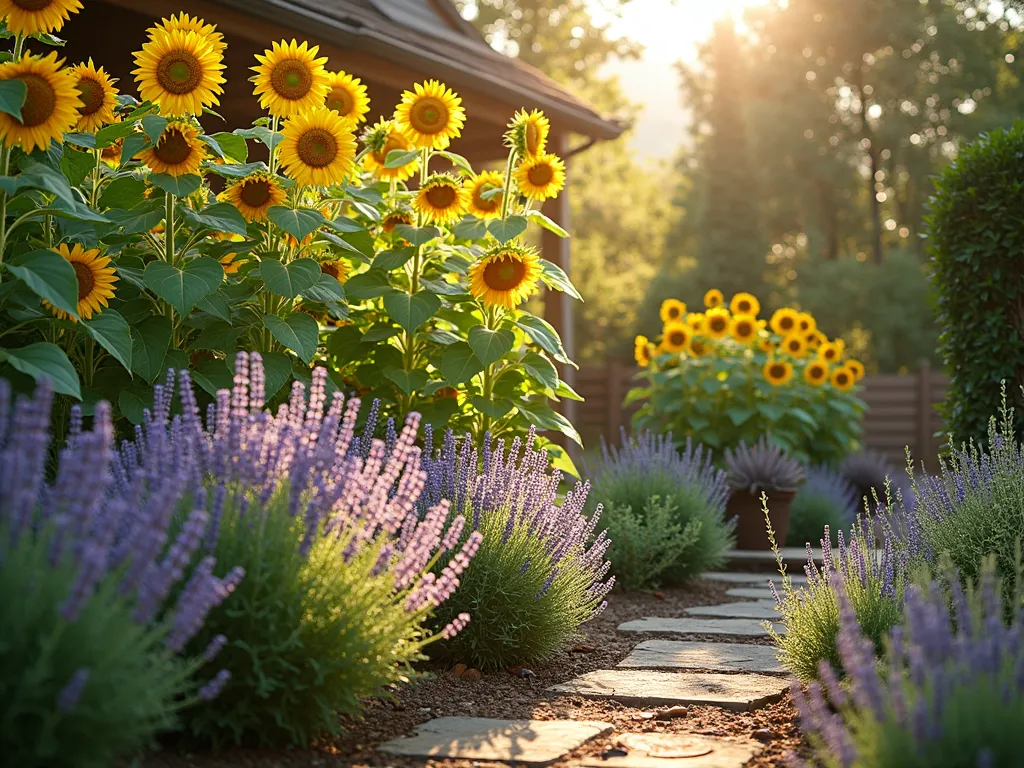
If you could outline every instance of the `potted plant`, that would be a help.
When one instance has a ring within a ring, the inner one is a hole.
[[[727,518],[737,517],[736,528],[737,548],[747,550],[770,550],[760,495],[767,493],[769,516],[777,541],[784,542],[786,538],[792,502],[799,486],[805,479],[804,470],[798,462],[786,456],[781,449],[763,437],[752,447],[742,442],[733,450],[727,449],[725,455],[730,496],[726,509]]]

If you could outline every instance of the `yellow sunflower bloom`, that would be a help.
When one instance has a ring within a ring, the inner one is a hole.
[[[329,87],[323,106],[356,123],[365,122],[370,108],[370,101],[367,95],[367,88],[359,79],[342,71],[327,74]]]
[[[816,350],[820,349],[821,346],[828,343],[828,337],[818,329],[807,334],[805,338],[809,349]]]
[[[859,381],[865,376],[865,370],[864,366],[860,361],[851,358],[845,362],[845,366],[849,369],[854,376],[855,381]]]
[[[528,156],[515,168],[514,177],[521,193],[530,200],[536,200],[540,201],[556,197],[560,191],[564,188],[566,175],[564,162],[557,155],[543,153],[535,156]]]
[[[140,159],[155,173],[167,174],[176,177],[198,173],[205,154],[205,144],[199,140],[199,130],[192,124],[180,121],[172,121],[167,124],[155,146],[148,147],[140,152]]]
[[[221,265],[225,275],[236,274],[239,270],[242,262],[239,259],[239,255],[233,252],[225,254],[219,258],[219,262]]]
[[[810,362],[804,369],[803,374],[805,381],[813,386],[820,386],[829,379],[829,368],[828,364],[818,360]]]
[[[447,149],[453,138],[458,138],[465,123],[465,114],[461,98],[443,84],[435,80],[415,84],[413,91],[403,92],[401,101],[395,111],[394,120],[399,129],[415,147],[438,150]]]
[[[756,297],[749,293],[741,292],[733,296],[730,303],[730,309],[734,315],[750,315],[756,317],[760,311],[760,304]]]
[[[99,250],[94,249],[86,250],[79,244],[74,244],[70,250],[64,242],[56,248],[52,249],[70,263],[74,269],[78,283],[78,293],[77,312],[80,318],[88,320],[108,306],[108,300],[114,296],[114,283],[119,280],[109,257],[99,256]],[[43,301],[57,318],[77,321],[68,314]]]
[[[719,307],[724,303],[724,297],[721,291],[717,289],[710,289],[705,294],[703,299],[706,308],[711,309]]]
[[[460,219],[467,211],[469,204],[469,194],[459,179],[444,173],[437,173],[428,177],[421,187],[412,203],[413,209],[424,216],[429,223],[445,224]]]
[[[797,311],[787,307],[775,311],[770,321],[770,326],[775,333],[784,336],[789,334],[798,329],[797,316]]]
[[[837,345],[833,343],[824,343],[818,348],[817,355],[820,360],[830,364],[838,362],[841,358],[841,354]]]
[[[856,382],[854,372],[849,368],[845,366],[839,366],[833,370],[830,381],[833,387],[840,391],[845,392],[853,388]]]
[[[8,30],[16,35],[31,35],[39,33],[53,33],[61,29],[72,13],[78,13],[83,7],[80,0],[0,0],[0,17],[6,20]]]
[[[816,321],[810,313],[800,312],[797,317],[797,324],[800,331],[806,334],[816,330]]]
[[[520,109],[513,117],[505,134],[505,146],[516,149],[521,157],[532,157],[544,153],[550,128],[550,122],[542,111],[536,110],[529,112]]]
[[[666,352],[677,353],[685,352],[689,346],[693,338],[693,331],[689,326],[682,322],[674,321],[665,325],[663,332],[662,343],[662,347]]]
[[[468,195],[468,212],[479,219],[493,219],[499,217],[501,213],[503,198],[503,190],[495,195],[484,197],[483,195],[492,190],[502,190],[504,182],[503,176],[499,171],[483,171],[471,179],[467,179],[464,186]]]
[[[91,57],[87,62],[76,65],[68,70],[74,79],[83,105],[78,111],[80,116],[76,127],[78,131],[94,133],[105,125],[116,121],[115,111],[117,91],[114,86],[115,80],[110,77],[102,67],[96,68]]]
[[[470,267],[469,273],[471,294],[488,306],[501,306],[507,309],[514,309],[536,290],[541,271],[538,254],[532,249],[509,244],[493,247]]]
[[[219,197],[220,200],[231,203],[243,216],[247,222],[260,222],[266,220],[271,207],[283,204],[287,198],[287,193],[276,179],[268,173],[258,171],[243,178],[229,186]]]
[[[353,123],[330,110],[322,109],[294,117],[285,122],[279,147],[279,159],[288,176],[301,186],[315,186],[326,187],[345,181],[352,173],[356,151],[356,144],[352,131]]]
[[[762,372],[766,380],[774,386],[781,386],[787,384],[791,381],[793,374],[793,365],[787,361],[781,360],[769,360],[763,367]]]
[[[317,58],[319,46],[310,46],[305,41],[300,45],[293,39],[290,43],[286,41],[274,42],[271,48],[255,56],[259,64],[251,69],[258,74],[249,79],[255,84],[254,94],[259,98],[261,108],[278,118],[290,118],[310,113],[323,107],[330,88],[328,73],[324,66],[327,61],[326,57]]]
[[[687,311],[687,307],[685,303],[675,299],[667,299],[662,302],[660,309],[660,320],[664,323],[683,321]]]
[[[397,226],[402,224],[411,226],[414,222],[413,214],[406,210],[395,210],[387,213],[383,218],[381,224],[381,230],[388,234],[392,233]]]
[[[784,337],[779,345],[779,349],[791,356],[797,358],[803,358],[807,353],[807,344],[804,338],[798,333],[793,333]]]
[[[419,169],[420,161],[418,157],[398,167],[386,168],[386,161],[389,153],[393,151],[408,151],[413,147],[408,138],[399,131],[394,121],[381,119],[372,127],[364,132],[363,139],[366,150],[363,161],[363,167],[381,179],[386,180],[404,181],[412,177]]]
[[[137,67],[133,72],[142,97],[159,105],[161,115],[180,118],[187,114],[200,115],[205,107],[219,104],[218,98],[223,92],[223,57],[214,47],[210,40],[193,31],[177,29],[169,31],[154,31],[152,38],[143,45],[141,50],[134,54]]]
[[[321,272],[334,278],[340,282],[344,282],[348,277],[352,270],[351,266],[348,262],[339,260],[320,262]]]
[[[705,316],[705,320],[703,326],[703,333],[710,338],[715,340],[719,340],[730,334],[731,320],[728,310],[722,307],[717,307],[709,309]]]
[[[52,140],[60,141],[64,133],[72,130],[79,121],[79,110],[83,105],[75,80],[68,70],[61,70],[63,60],[59,60],[55,51],[44,57],[26,55],[19,61],[0,64],[0,81],[19,79],[26,87],[26,98],[21,110],[21,120],[6,113],[0,113],[0,139],[9,146],[19,145],[27,152],[32,152],[35,148],[47,150]]]
[[[770,354],[774,353],[776,350],[775,344],[773,342],[770,337],[765,337],[760,339],[758,343],[758,348],[763,352]]]
[[[650,343],[648,337],[639,334],[635,339],[634,346],[634,356],[636,363],[642,367],[647,367],[650,363],[651,359],[650,350]]]
[[[744,344],[752,342],[756,337],[758,333],[757,321],[755,316],[750,314],[740,314],[733,317],[730,329],[730,333],[733,339],[738,342]]]
[[[120,166],[121,162],[123,145],[123,139],[118,139],[101,150],[101,160],[110,167],[115,169]]]
[[[198,17],[191,17],[186,13],[182,12],[176,15],[172,15],[169,19],[163,19],[150,30],[150,38],[154,37],[163,32],[178,30],[195,32],[209,43],[217,54],[222,54],[226,51],[227,45],[222,33],[216,31],[216,25],[208,23]]]
[[[704,313],[690,313],[686,315],[685,322],[697,333],[702,332],[704,323],[706,317]]]
[[[707,344],[702,338],[692,338],[689,347],[689,355],[696,357],[702,357],[710,350]]]

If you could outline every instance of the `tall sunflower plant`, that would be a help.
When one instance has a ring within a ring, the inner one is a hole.
[[[260,351],[265,364],[267,396],[284,396],[289,379],[309,380],[313,364],[328,365],[332,387],[376,396],[397,413],[416,409],[430,422],[496,435],[523,432],[531,425],[579,439],[571,424],[550,407],[553,400],[579,397],[559,377],[556,364],[572,365],[554,329],[523,306],[542,285],[580,297],[564,273],[526,244],[529,223],[566,235],[538,209],[565,186],[565,163],[545,150],[550,123],[540,111],[516,113],[503,139],[509,155],[503,169],[477,171],[450,147],[466,123],[461,98],[436,80],[414,85],[391,114],[370,125],[367,87],[349,73],[329,71],[317,47],[294,41],[275,42],[252,63],[254,94],[265,114],[250,127],[212,132],[224,86],[224,37],[209,23],[181,12],[152,27],[135,55],[135,96],[119,92],[117,82],[92,60],[70,67],[45,46],[62,44],[55,34],[82,5],[78,0],[54,0],[38,12],[0,0],[4,39],[14,42],[0,68],[0,369],[33,378],[47,377],[70,400],[113,400],[124,418],[138,424],[152,401],[152,386],[170,368],[188,368],[210,397],[231,384],[236,350]]]
[[[857,394],[865,369],[860,362],[846,355],[843,339],[830,339],[818,327],[813,315],[786,306],[762,319],[759,299],[748,293],[738,293],[727,303],[721,292],[713,289],[705,295],[703,311],[689,311],[683,302],[670,298],[661,305],[662,333],[653,341],[638,335],[635,344],[638,385],[628,392],[626,404],[640,403],[633,420],[636,427],[694,440],[716,449],[733,448],[742,441],[751,444],[764,435],[803,462],[833,464],[858,447],[865,404]]]

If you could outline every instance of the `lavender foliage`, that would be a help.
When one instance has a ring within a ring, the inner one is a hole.
[[[825,465],[813,465],[806,470],[806,481],[792,501],[786,546],[802,546],[807,542],[818,541],[826,524],[833,532],[853,525],[861,508],[856,491],[842,474]]]

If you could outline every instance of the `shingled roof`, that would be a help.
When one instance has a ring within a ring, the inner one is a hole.
[[[489,46],[477,30],[460,16],[450,0],[215,0],[215,4],[237,10],[318,38],[328,38],[336,45],[359,50],[406,67],[428,71],[454,88],[475,89],[515,108],[525,105],[542,109],[569,130],[596,139],[614,139],[624,130],[621,123],[601,116],[594,109],[538,70],[516,59],[502,55]]]

